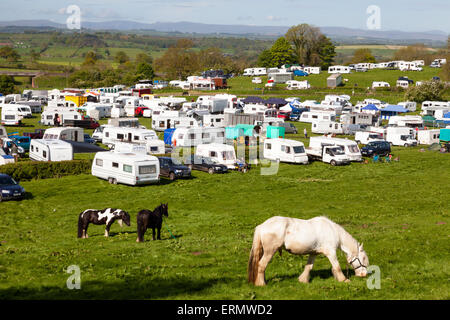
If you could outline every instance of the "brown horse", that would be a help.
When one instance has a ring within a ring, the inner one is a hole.
[[[168,203],[164,204],[160,204],[154,211],[144,209],[140,211],[137,215],[137,232],[138,236],[136,242],[144,242],[144,234],[148,228],[152,228],[153,234],[153,240],[155,240],[155,229],[157,229],[157,239],[161,241],[160,232],[161,228],[163,219],[163,215],[164,216],[168,217]]]

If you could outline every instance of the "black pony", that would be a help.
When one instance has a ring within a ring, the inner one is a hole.
[[[168,203],[159,205],[154,211],[144,209],[140,211],[137,215],[137,231],[138,237],[136,241],[139,242],[144,242],[144,234],[148,228],[152,228],[153,232],[153,240],[155,240],[155,227],[157,230],[157,239],[161,241],[160,232],[161,228],[163,219],[163,215],[164,216],[168,217]]]
[[[130,226],[130,216],[127,212],[120,209],[107,208],[102,210],[88,209],[80,213],[78,221],[78,238],[88,238],[87,229],[90,222],[96,225],[106,224],[105,237],[109,237],[109,231],[112,224],[116,219],[122,227],[122,221],[128,226]]]

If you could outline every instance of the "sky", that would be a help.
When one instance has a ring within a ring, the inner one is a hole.
[[[128,20],[145,23],[164,22],[176,22],[185,21],[212,24],[281,26],[289,26],[305,23],[321,27],[326,26],[335,26],[362,29],[368,29],[367,22],[374,12],[367,13],[367,8],[373,4],[380,9],[379,22],[380,30],[419,31],[440,30],[450,34],[450,0],[311,0],[94,0],[0,0],[0,21],[23,20],[49,20],[60,23],[65,23],[70,14],[66,13],[67,6],[76,5],[81,9],[81,22],[86,21],[96,22],[118,20]]]

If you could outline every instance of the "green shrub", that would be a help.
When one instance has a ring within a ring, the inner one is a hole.
[[[439,81],[425,81],[419,86],[410,86],[407,90],[405,94],[405,99],[408,101],[414,101],[418,103],[425,101],[438,101],[442,100],[444,92],[446,89],[446,83]]]
[[[92,162],[91,160],[86,159],[84,160],[78,160],[55,162],[34,162],[30,161],[4,165],[0,167],[0,172],[11,176],[16,180],[46,179],[51,178],[57,178],[69,175],[90,174]]]

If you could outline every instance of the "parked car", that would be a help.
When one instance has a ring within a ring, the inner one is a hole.
[[[26,152],[24,148],[18,145],[17,144],[16,142],[9,138],[3,138],[3,144],[2,148],[6,151],[5,152],[9,154],[11,150],[12,144],[15,144],[17,147],[19,157],[23,157],[24,156]]]
[[[84,136],[84,142],[92,144],[95,144],[96,142],[96,140],[92,138],[89,134],[85,133]]]
[[[377,155],[388,155],[391,151],[391,147],[388,141],[372,141],[362,148],[361,149],[361,155],[371,157]]]
[[[183,165],[179,162],[177,160],[173,159],[170,157],[159,157],[160,169],[160,176],[166,177],[170,179],[170,180],[174,180],[178,178],[186,178],[191,177],[191,169]]]
[[[24,132],[23,135],[32,139],[42,139],[45,131],[45,129],[35,129],[35,131],[33,132]]]
[[[25,193],[25,189],[21,186],[12,178],[9,175],[5,174],[0,174],[0,202],[4,200],[17,199],[21,199],[24,197]]]
[[[26,151],[24,152],[28,152],[30,148],[31,138],[26,136],[15,136],[13,135],[8,137],[17,144],[16,145],[23,148]]]
[[[138,106],[140,107],[136,107],[135,110],[135,116],[143,116],[144,110],[149,110],[149,108],[144,106]]]
[[[192,170],[204,171],[210,173],[210,174],[219,173],[224,173],[228,172],[228,169],[226,165],[215,163],[212,158],[206,157],[204,157],[192,155],[188,158],[185,161],[185,165],[186,165]]]

